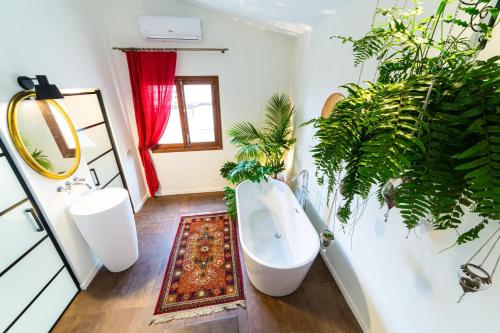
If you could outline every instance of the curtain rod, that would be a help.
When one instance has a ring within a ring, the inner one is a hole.
[[[224,53],[230,49],[226,48],[141,48],[129,47],[125,48],[117,47],[112,47],[113,50],[118,50],[123,52],[130,51],[150,51],[165,52],[180,51],[180,52],[187,51],[214,51]]]

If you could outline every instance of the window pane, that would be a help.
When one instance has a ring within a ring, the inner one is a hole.
[[[174,87],[172,95],[172,100],[171,111],[168,123],[164,133],[162,137],[159,141],[159,144],[174,144],[183,143],[182,127],[181,124],[178,103],[176,88]]]
[[[186,84],[184,87],[184,94],[189,130],[190,139],[192,143],[203,142],[215,142],[214,122],[213,115],[214,115],[212,101],[212,88],[210,84]]]

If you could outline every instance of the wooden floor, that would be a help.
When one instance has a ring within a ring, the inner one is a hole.
[[[225,317],[237,316],[240,333],[305,332],[310,333],[333,332],[362,332],[340,291],[321,259],[317,258],[301,287],[292,295],[280,298],[269,297],[257,291],[250,283],[243,267],[247,308],[224,312],[208,316],[184,320],[175,320],[166,324],[149,325],[160,289],[164,273],[180,215],[224,211],[221,193],[208,194],[173,196],[150,199],[136,217],[139,242],[139,260],[132,268],[120,273],[111,273],[102,268],[87,290],[80,292],[54,328],[54,332],[108,332],[183,332],[183,328],[193,324]]]

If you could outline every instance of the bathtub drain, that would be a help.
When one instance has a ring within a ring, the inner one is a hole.
[[[275,233],[274,237],[275,235],[275,238],[281,238],[281,234],[279,233]]]

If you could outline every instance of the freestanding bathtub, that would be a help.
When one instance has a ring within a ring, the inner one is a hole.
[[[238,213],[238,225],[239,235],[244,255],[244,259],[249,278],[253,285],[263,293],[273,296],[284,296],[292,293],[299,287],[320,249],[320,243],[318,235],[290,188],[283,182],[273,179],[257,183],[244,181],[236,189],[236,197]]]

